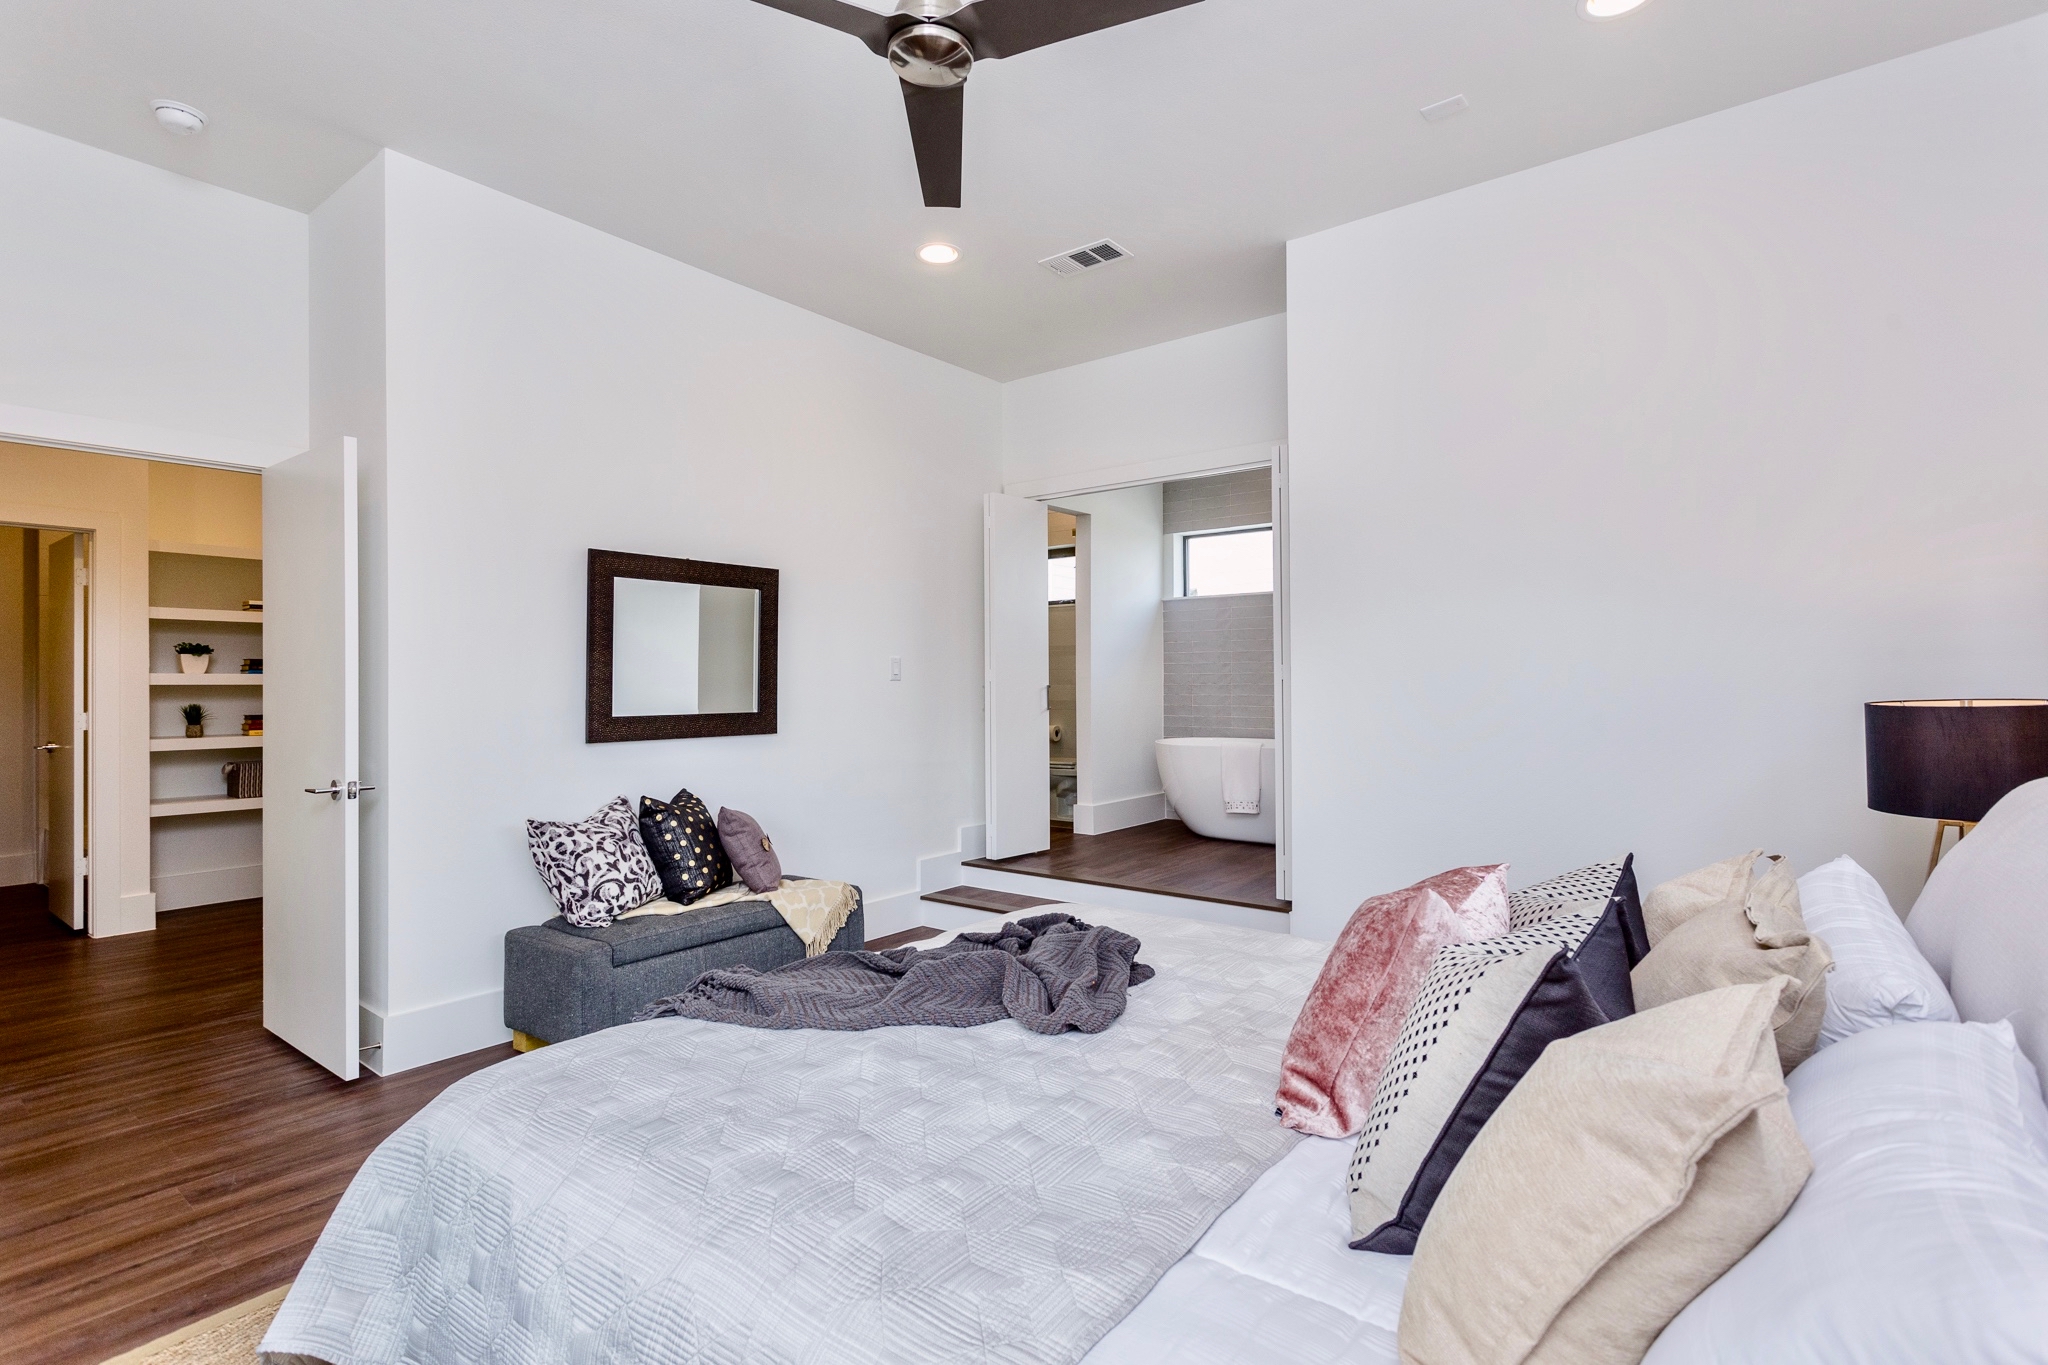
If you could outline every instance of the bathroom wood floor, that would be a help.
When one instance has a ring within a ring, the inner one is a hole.
[[[1178,820],[1164,820],[1103,835],[1080,835],[1055,827],[1049,851],[1003,860],[972,860],[964,866],[1147,892],[1173,895],[1282,912],[1291,910],[1290,902],[1275,898],[1276,851],[1272,845],[1210,839],[1193,833]]]

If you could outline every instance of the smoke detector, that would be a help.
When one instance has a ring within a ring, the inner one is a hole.
[[[1038,263],[1063,278],[1075,276],[1126,258],[1131,254],[1124,248],[1110,240],[1105,239],[1092,244],[1043,259]]]
[[[166,130],[178,136],[188,136],[200,132],[206,125],[206,117],[201,111],[179,101],[160,99],[152,102],[152,111],[158,123]]]

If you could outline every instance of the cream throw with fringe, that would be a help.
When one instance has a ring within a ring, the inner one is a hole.
[[[760,894],[737,882],[686,906],[662,898],[621,915],[620,919],[649,915],[672,915],[754,899],[769,901],[805,945],[807,958],[822,955],[849,919],[856,902],[856,889],[849,883],[811,879],[799,880],[784,878],[778,890]]]

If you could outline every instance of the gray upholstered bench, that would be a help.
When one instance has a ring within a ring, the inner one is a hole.
[[[504,1018],[521,1050],[562,1041],[626,1022],[646,1004],[683,990],[705,971],[742,965],[767,970],[804,958],[803,943],[767,900],[744,900],[710,908],[628,918],[596,930],[575,926],[562,917],[508,931],[505,942]],[[860,949],[864,943],[864,905],[856,886],[854,911],[830,945],[831,950]]]

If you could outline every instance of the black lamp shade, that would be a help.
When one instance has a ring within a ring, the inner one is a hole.
[[[1866,703],[1865,711],[1868,806],[1874,810],[1913,817],[1968,822],[1978,822],[1998,800],[2019,785],[2048,775],[2048,700],[1921,700]]]

